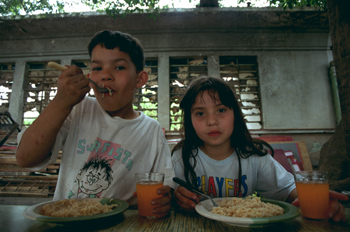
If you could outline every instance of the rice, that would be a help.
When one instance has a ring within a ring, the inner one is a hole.
[[[108,204],[102,205],[99,201],[88,199],[77,200],[75,199],[66,199],[58,201],[52,203],[46,204],[41,208],[40,213],[41,215],[55,217],[77,217],[93,215],[111,212],[113,208],[117,207],[119,205],[115,204],[107,205]]]
[[[270,217],[275,216],[282,215],[284,212],[283,208],[279,206],[274,204],[261,202],[260,197],[255,197],[249,196],[245,198],[240,198],[234,197],[231,199],[226,199],[220,202],[219,207],[214,207],[211,212],[212,213],[231,217],[254,218]]]

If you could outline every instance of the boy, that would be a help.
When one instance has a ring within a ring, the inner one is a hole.
[[[56,160],[59,150],[63,151],[59,175],[55,193],[54,200],[82,197],[88,197],[115,198],[126,201],[132,205],[137,202],[133,194],[136,190],[135,173],[150,172],[165,172],[165,178],[164,187],[158,189],[159,199],[154,200],[152,204],[160,206],[153,210],[160,218],[168,214],[171,200],[170,187],[175,188],[172,179],[174,173],[171,161],[170,151],[164,137],[159,122],[133,109],[132,103],[136,89],[141,87],[148,81],[148,75],[144,70],[144,59],[143,48],[136,38],[118,31],[102,31],[95,34],[88,46],[91,63],[90,78],[100,86],[109,88],[111,93],[99,93],[94,85],[92,85],[96,98],[85,97],[90,88],[88,79],[84,77],[82,70],[75,66],[70,66],[58,77],[58,89],[57,94],[47,107],[26,131],[20,134],[18,140],[20,141],[16,154],[18,164],[23,167],[33,167],[39,169]]]

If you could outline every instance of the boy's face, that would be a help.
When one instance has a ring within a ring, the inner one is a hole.
[[[112,90],[111,93],[99,93],[96,89],[94,85],[89,85],[93,88],[96,98],[99,103],[112,117],[117,116],[128,119],[137,117],[136,113],[133,109],[132,103],[134,95],[136,89],[142,87],[147,82],[148,78],[147,73],[143,71],[137,73],[136,68],[129,55],[119,50],[119,48],[109,49],[98,45],[92,50],[91,59],[91,67],[90,78],[102,87],[107,87]]]

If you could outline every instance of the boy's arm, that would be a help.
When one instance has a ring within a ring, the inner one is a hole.
[[[329,190],[329,203],[327,213],[329,220],[331,217],[334,222],[346,221],[345,211],[345,207],[338,201],[346,201],[350,199],[345,195],[331,190]],[[299,199],[294,199],[296,200],[292,202],[293,205],[300,208]]]
[[[16,158],[19,165],[23,167],[33,167],[47,160],[51,154],[51,149],[55,142],[58,133],[61,127],[75,105],[81,102],[90,89],[88,80],[84,76],[81,69],[75,66],[71,66],[61,74],[58,79],[58,89],[55,98],[51,101],[47,107],[24,133],[16,152]]]
[[[286,202],[291,203],[299,196],[297,196],[297,192],[296,188],[294,188],[289,195],[286,201]]]

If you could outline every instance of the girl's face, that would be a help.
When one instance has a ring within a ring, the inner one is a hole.
[[[203,94],[198,94],[193,105],[192,104],[191,115],[192,123],[198,137],[204,142],[204,146],[218,147],[222,148],[222,146],[229,147],[231,146],[230,142],[230,138],[233,132],[234,128],[234,114],[233,110],[222,104],[217,93],[215,94],[216,102],[211,98],[208,91],[204,91]]]

